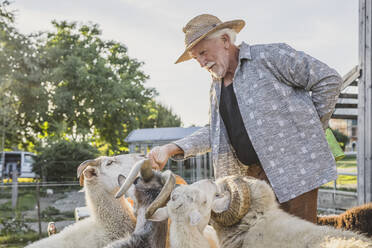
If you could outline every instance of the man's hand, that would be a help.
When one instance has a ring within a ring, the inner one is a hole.
[[[162,146],[157,146],[151,149],[151,150],[147,155],[147,157],[151,160],[153,169],[160,170],[162,170],[170,157],[176,154],[183,153],[183,152],[177,145],[170,143]]]

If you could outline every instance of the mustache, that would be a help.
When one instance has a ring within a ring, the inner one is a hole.
[[[214,64],[215,66],[215,62],[208,62],[203,68],[207,70],[211,70],[210,69]]]

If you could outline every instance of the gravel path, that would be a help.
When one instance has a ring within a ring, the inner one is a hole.
[[[65,192],[64,195],[65,197],[56,201],[51,205],[56,208],[62,212],[67,212],[74,211],[76,207],[82,207],[86,205],[85,202],[85,197],[84,192],[74,191],[70,192]]]
[[[41,211],[50,206],[57,208],[61,212],[74,212],[76,207],[81,207],[85,206],[85,197],[84,192],[74,191],[70,191],[72,192],[68,192],[51,195],[40,199],[40,207]],[[59,232],[65,227],[76,222],[73,220],[66,220],[62,221],[57,221],[56,223],[57,231]],[[28,218],[37,219],[37,210],[24,211],[24,217]],[[27,224],[32,230],[38,231],[38,222],[32,222]],[[41,222],[42,232],[46,232],[48,224],[48,222]]]

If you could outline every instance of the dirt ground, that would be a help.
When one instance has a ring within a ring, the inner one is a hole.
[[[40,199],[40,207],[41,211],[45,210],[47,207],[51,206],[57,209],[61,212],[74,212],[76,207],[81,207],[85,206],[85,199],[84,192],[74,191],[70,191],[72,192],[67,192],[50,195],[48,197],[44,197]],[[65,220],[61,221],[55,221],[56,223],[57,230],[60,231],[65,227],[75,222],[74,220]],[[24,211],[24,218],[37,219],[37,210]],[[27,224],[32,230],[38,231],[38,222],[32,222]],[[46,232],[48,222],[42,222],[41,224],[42,228],[42,232]]]

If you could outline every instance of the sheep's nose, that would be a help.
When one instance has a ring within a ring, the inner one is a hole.
[[[178,195],[172,195],[172,197],[171,197],[173,201],[176,201],[178,197]]]

